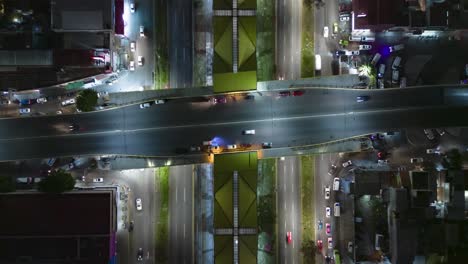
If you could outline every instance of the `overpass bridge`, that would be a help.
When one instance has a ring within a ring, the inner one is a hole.
[[[278,97],[278,91],[255,93],[255,99],[247,99],[229,96],[226,104],[213,105],[209,102],[199,102],[186,99],[173,99],[162,105],[153,105],[149,108],[141,109],[137,104],[103,111],[70,115],[31,117],[0,120],[1,160],[13,160],[62,156],[106,154],[145,156],[176,156],[176,149],[202,145],[202,141],[213,140],[220,145],[235,144],[250,144],[252,149],[260,147],[262,142],[271,142],[274,148],[283,148],[317,144],[374,132],[404,128],[449,127],[468,126],[468,89],[462,86],[433,86],[398,89],[368,90],[318,88],[306,89],[303,96]],[[356,96],[369,95],[371,100],[361,103],[356,103]],[[255,135],[243,135],[242,130],[255,129]],[[70,131],[68,125],[75,124],[79,126],[78,131]]]

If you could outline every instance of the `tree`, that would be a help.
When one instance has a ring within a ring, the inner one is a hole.
[[[304,257],[304,263],[312,263],[314,262],[315,254],[317,253],[317,249],[315,244],[314,241],[310,240],[308,241],[303,241],[302,243],[301,252],[303,253]]]
[[[63,170],[59,169],[59,170],[51,172],[50,175],[43,180],[39,183],[39,190],[43,192],[57,194],[67,191],[69,191],[73,189],[75,185],[75,181],[71,175],[70,173],[66,172]]]
[[[98,99],[96,91],[89,89],[80,92],[77,98],[76,104],[78,109],[84,112],[94,111],[96,104],[97,106],[97,99]]]
[[[447,152],[442,162],[442,164],[446,169],[451,170],[461,170],[462,168],[462,157],[458,149],[451,149],[451,150]]]
[[[14,181],[12,177],[2,176],[0,178],[0,193],[12,192],[16,190],[15,182]]]

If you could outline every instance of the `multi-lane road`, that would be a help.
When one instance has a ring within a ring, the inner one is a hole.
[[[193,186],[195,169],[194,165],[187,165],[183,166],[178,166],[170,167],[169,178],[169,214],[170,221],[169,226],[169,263],[179,263],[183,264],[193,263],[193,249],[194,245],[193,232]]]
[[[300,157],[296,156],[278,159],[277,164],[277,172],[278,212],[278,223],[279,231],[278,233],[279,263],[300,263],[301,235],[301,212],[300,189]],[[287,237],[287,232],[291,232],[292,236],[292,241],[288,244]]]
[[[92,113],[46,117],[7,119],[0,120],[0,139],[4,147],[0,150],[0,159],[5,160],[104,153],[146,155],[174,155],[176,148],[187,148],[193,145],[200,145],[204,141],[219,137],[226,143],[246,143],[258,146],[263,142],[272,142],[274,147],[300,146],[319,143],[382,130],[411,127],[445,127],[466,125],[466,120],[458,117],[468,112],[466,97],[463,90],[452,91],[451,101],[458,100],[460,107],[443,105],[448,96],[442,96],[442,87],[424,87],[419,88],[376,90],[315,89],[308,90],[301,96],[278,97],[278,92],[255,94],[255,99],[235,100],[229,97],[226,104],[213,105],[208,102],[192,102],[173,100],[161,105],[153,105],[149,108],[141,109],[136,105]],[[356,96],[370,95],[369,102],[356,103]],[[248,129],[256,129],[256,135],[242,135],[242,131]],[[79,131],[69,131],[68,126],[72,124],[79,124]]]

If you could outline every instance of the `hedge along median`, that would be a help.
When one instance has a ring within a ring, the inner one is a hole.
[[[315,166],[315,160],[314,156],[301,156],[301,198],[302,214],[301,218],[302,224],[302,243],[301,248],[303,255],[303,264],[311,263],[315,263],[314,244],[315,233],[314,222],[315,217],[314,200],[314,188]]]
[[[157,0],[154,5],[155,9],[154,11],[155,17],[154,21],[155,37],[155,50],[154,54],[155,58],[155,62],[154,69],[155,69],[154,78],[155,89],[160,89],[165,88],[168,84],[169,79],[168,74],[169,74],[167,38],[167,5],[168,1],[162,0]]]
[[[169,184],[168,180],[169,174],[169,167],[163,167],[156,170],[155,176],[156,180],[159,184],[156,184],[156,189],[155,191],[160,193],[160,201],[161,201],[158,221],[155,221],[156,239],[155,243],[156,261],[158,263],[168,263],[168,221],[169,223],[168,214],[169,190]]]
[[[257,11],[257,81],[268,81],[274,79],[275,69],[275,1],[267,0],[257,0],[257,6],[261,7]]]
[[[303,0],[302,17],[301,55],[301,77],[303,78],[314,77],[315,73],[314,38],[314,12],[313,1],[307,0]]]

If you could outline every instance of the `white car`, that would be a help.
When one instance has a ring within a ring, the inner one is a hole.
[[[93,181],[95,183],[102,183],[103,182],[103,178],[94,178]]]
[[[330,197],[330,186],[325,186],[325,198],[327,201]]]
[[[55,112],[57,113],[55,114],[60,115],[64,113],[60,110],[59,110]]]
[[[142,209],[142,202],[141,198],[137,198],[136,201],[136,209],[139,211],[143,210]]]
[[[321,69],[321,55],[317,54],[315,56],[315,70],[320,71]]]
[[[329,36],[329,30],[328,26],[325,26],[324,29],[323,33],[325,38],[328,38]]]
[[[328,219],[331,215],[331,211],[330,207],[326,207],[326,216]]]
[[[255,135],[255,130],[251,129],[252,130],[244,130],[243,133],[245,135]]]
[[[158,99],[160,100],[155,100],[155,104],[164,104],[165,102],[165,100],[163,99]]]
[[[22,114],[27,114],[31,112],[30,108],[21,108],[20,110],[19,108],[19,113]]]
[[[350,160],[349,160],[341,165],[345,168],[351,165],[352,165],[352,161]]]
[[[235,144],[231,144],[233,145],[227,145],[227,149],[231,149],[230,150],[238,148],[237,147],[237,145]]]
[[[335,177],[333,181],[333,190],[335,191],[339,191],[340,183],[340,179],[336,177]]]
[[[140,104],[140,109],[148,108],[152,105],[149,103],[144,103]]]
[[[129,67],[130,71],[134,71],[135,69],[135,62],[134,61],[130,61],[130,63]]]
[[[404,44],[400,44],[393,46],[389,47],[389,51],[392,52],[398,51],[404,49]]]
[[[428,154],[440,154],[440,150],[439,150],[435,148],[436,149],[427,149],[426,152]]]
[[[36,103],[42,103],[40,104],[47,102],[47,99],[43,97],[40,98],[39,97],[36,101],[38,102]]]
[[[331,249],[333,248],[333,242],[332,237],[328,237],[328,248]]]
[[[354,55],[356,56],[360,54],[359,50],[354,51],[346,50],[345,53],[345,55],[351,56]]]
[[[347,14],[345,15],[341,15],[340,17],[340,21],[349,21],[350,20],[350,16]]]
[[[372,49],[372,45],[359,45],[359,50],[371,50]]]
[[[108,96],[108,92],[107,91],[103,91],[98,93],[97,92],[97,96],[98,98]]]
[[[138,66],[143,66],[143,56],[138,56]]]
[[[353,242],[349,241],[348,244],[348,251],[349,253],[353,253]]]
[[[419,157],[420,158],[411,158],[411,163],[422,163],[423,162],[423,158]]]
[[[130,11],[131,13],[135,13],[135,4],[134,3],[130,3]]]
[[[64,106],[71,105],[76,103],[75,99],[74,98],[66,100],[61,103],[63,107]]]
[[[139,30],[140,37],[145,37],[144,28],[145,27],[141,26],[140,25]]]
[[[133,40],[130,44],[130,50],[131,52],[135,52],[136,48],[136,42],[134,41]]]

